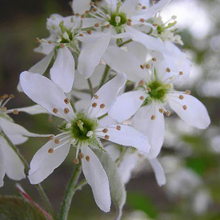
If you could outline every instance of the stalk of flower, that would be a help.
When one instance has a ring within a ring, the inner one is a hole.
[[[114,124],[103,127],[100,126],[98,119],[109,111],[113,104],[121,88],[125,85],[126,79],[125,74],[118,74],[111,80],[102,87],[100,88],[91,101],[90,106],[87,110],[83,110],[76,112],[72,109],[70,102],[66,97],[62,89],[50,80],[38,74],[23,72],[20,78],[22,88],[26,95],[27,95],[34,101],[45,108],[50,113],[65,120],[64,124],[60,127],[61,133],[51,138],[51,140],[38,151],[31,162],[30,167],[29,178],[32,184],[36,184],[44,180],[47,176],[51,174],[55,168],[59,166],[64,160],[69,152],[70,146],[76,147],[75,163],[79,163],[81,159],[83,174],[84,172],[85,177],[92,189],[95,200],[100,209],[106,212],[110,211],[110,203],[111,205],[108,179],[104,169],[96,156],[90,147],[97,148],[104,150],[100,141],[100,139],[113,142],[125,146],[131,146],[146,154],[149,152],[150,148],[147,137],[134,129],[132,127],[120,124]]]
[[[157,70],[153,65],[148,77],[140,81],[139,85],[135,91],[125,93],[119,96],[113,107],[109,112],[110,116],[119,122],[122,122],[133,116],[133,126],[140,131],[146,134],[152,147],[148,156],[151,159],[157,157],[160,152],[164,139],[165,126],[164,115],[170,116],[171,112],[166,108],[167,104],[178,114],[180,118],[190,125],[200,129],[206,129],[210,123],[210,119],[207,111],[204,105],[197,99],[190,95],[190,91],[188,90],[184,92],[174,90],[173,80],[174,82],[176,76],[168,71],[163,71],[165,63],[161,61]]]

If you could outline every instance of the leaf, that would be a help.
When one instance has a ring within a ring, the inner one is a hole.
[[[127,202],[129,206],[136,210],[139,210],[145,212],[148,216],[149,217],[154,219],[156,218],[158,214],[157,213],[156,207],[152,201],[145,195],[138,193],[132,192],[134,193],[128,193]]]
[[[29,203],[27,202],[22,198],[10,196],[0,196],[0,219],[3,220],[47,220],[44,216],[39,210]]]
[[[93,149],[93,150],[99,159],[103,166],[107,174],[109,180],[110,188],[111,198],[113,202],[116,207],[117,211],[117,216],[115,220],[120,220],[122,215],[122,210],[126,200],[126,194],[125,187],[121,179],[118,169],[117,165],[114,163],[108,154],[108,153],[101,151],[102,150]]]

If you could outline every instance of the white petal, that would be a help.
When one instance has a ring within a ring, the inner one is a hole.
[[[54,50],[52,50],[49,54],[36,64],[32,67],[29,70],[29,72],[35,73],[44,74],[48,67],[52,59],[54,54]]]
[[[128,119],[136,113],[143,103],[144,102],[144,98],[143,100],[142,97],[146,98],[146,92],[139,90],[138,91],[134,91],[125,93],[119,96],[111,109],[108,114],[117,121],[120,122],[122,122]]]
[[[151,8],[156,11],[156,12],[161,10],[167,5],[168,5],[171,0],[161,0],[156,4],[154,4]]]
[[[20,180],[24,178],[25,178],[24,167],[23,163],[21,161],[17,155],[14,151],[8,144],[6,140],[2,137],[0,137],[0,145],[4,156],[5,166],[5,171],[7,175],[10,179],[16,180]]]
[[[60,143],[59,144],[55,144],[54,140],[51,140],[45,144],[42,148],[40,148],[34,156],[30,164],[30,169],[28,178],[32,184],[37,184],[41,182],[51,174],[57,167],[61,165],[67,156],[70,148],[70,140],[67,138],[66,140],[60,141]],[[55,149],[53,153],[48,153],[49,148],[50,149]],[[60,148],[56,149],[53,148],[59,147],[57,146],[61,146]]]
[[[91,0],[73,0],[72,5],[72,9],[75,14],[84,14],[85,12],[86,11],[90,9],[90,4]]]
[[[154,171],[157,182],[159,186],[161,186],[165,184],[166,184],[166,178],[163,168],[157,158],[150,160],[149,161]]]
[[[100,132],[105,128],[100,128],[101,131],[96,135],[100,137],[101,138],[106,139],[105,136],[107,135],[109,136],[108,140],[115,143],[120,145],[133,147],[137,149],[143,153],[148,154],[150,149],[151,148],[147,137],[143,134],[139,132],[133,128],[129,126],[125,125],[112,125],[108,127],[105,127],[109,130],[108,131],[107,133]],[[120,130],[116,129],[117,126],[120,126]]]
[[[148,138],[149,142],[151,146],[150,153],[146,156],[151,159],[155,158],[159,154],[164,141],[165,126],[164,119],[164,115],[158,111],[160,109],[152,104],[145,107],[142,107],[136,114],[133,118],[133,125],[136,129],[145,134]],[[155,118],[153,121],[151,118],[154,114]]]
[[[20,80],[22,88],[23,89],[25,94],[35,102],[40,105],[46,109],[52,114],[65,119],[69,121],[70,120],[74,117],[74,113],[72,108],[70,104],[67,104],[63,101],[67,98],[66,97],[62,89],[53,82],[47,78],[38,74],[34,74],[26,72],[22,72],[20,76]],[[69,113],[65,115],[64,111],[65,107],[69,109]],[[57,115],[52,111],[55,107],[58,111]]]
[[[148,35],[137,30],[131,27],[127,26],[126,29],[127,32],[132,34],[135,36],[131,38],[133,39],[132,40],[140,43],[144,45],[147,49],[152,50],[158,51],[166,53],[168,53],[168,52],[161,40]]]
[[[143,64],[146,63],[147,55],[148,55],[148,51],[145,46],[144,48],[143,45],[140,43],[136,42],[132,42],[128,44],[127,47],[129,53],[130,53],[140,61],[142,65]]]
[[[5,118],[0,117],[0,127],[2,130],[8,137],[12,142],[15,145],[24,143],[27,139],[26,137],[47,137],[51,135],[43,135],[32,133],[26,130],[26,129],[19,125],[15,123],[5,119]]]
[[[179,95],[177,94],[176,94],[169,98],[169,104],[172,109],[178,114],[180,118],[190,125],[195,127],[199,129],[206,129],[210,124],[210,118],[206,108],[199,100],[194,97],[193,96],[184,94],[183,96],[184,98],[183,100],[179,99]],[[186,105],[187,109],[185,111],[183,107],[183,106]]]
[[[93,88],[97,87],[100,83],[101,79],[105,69],[105,65],[101,65],[103,64],[97,66],[94,72],[90,78]],[[74,85],[72,86],[76,89],[81,90],[87,89],[87,90],[89,89],[88,82],[82,74],[81,74],[77,71],[75,75]]]
[[[23,112],[27,113],[31,115],[41,114],[44,113],[48,113],[48,111],[46,109],[39,105],[35,105],[27,107],[13,109],[7,110],[7,113],[11,113],[15,110],[17,110],[19,112]]]
[[[105,212],[109,212],[110,210],[111,202],[109,185],[109,181],[106,173],[98,158],[90,148],[86,146],[82,146],[81,150],[82,152],[85,156],[89,156],[90,158],[89,163],[86,159],[82,159],[82,164],[83,172],[87,181],[91,187],[95,201],[97,205],[101,210]]]
[[[118,0],[105,0],[105,1],[108,5],[111,10],[114,11],[116,10],[117,6],[117,4]]]
[[[117,124],[117,121],[112,118],[111,117],[107,115],[107,116],[104,117],[99,120],[99,127],[105,127],[111,125]]]
[[[84,44],[81,52],[79,57],[78,64],[78,69],[81,74],[85,76],[85,78],[89,78],[92,74],[94,71],[96,67],[100,62],[100,60],[105,52],[108,46],[110,41],[110,37],[105,37],[107,38],[100,38],[98,41]]]
[[[105,55],[104,53],[103,59],[111,68],[120,73],[124,73],[127,75],[128,79],[135,82],[139,82],[141,80],[145,78],[148,73],[148,71],[141,69],[140,65],[143,64],[137,58],[133,56],[129,53],[123,50],[118,48],[119,47],[114,47],[112,46],[107,49]]]
[[[4,155],[2,150],[1,143],[0,144],[0,186],[1,188],[4,184],[5,169],[5,162]]]
[[[99,98],[97,99],[94,97],[91,102],[90,108],[89,109],[89,113],[92,117],[96,117],[96,118],[101,116],[108,112],[114,103],[116,99],[118,94],[126,82],[126,78],[125,74],[117,74],[116,76],[101,87],[96,94],[96,96]],[[92,105],[93,103],[97,103],[97,107],[93,108]],[[104,108],[99,107],[103,104],[104,104]]]
[[[50,73],[51,79],[58,85],[62,88],[65,93],[67,93],[71,91],[73,84],[74,80],[75,68],[75,61],[70,51],[67,47],[59,48],[57,56],[52,68],[51,67]]]

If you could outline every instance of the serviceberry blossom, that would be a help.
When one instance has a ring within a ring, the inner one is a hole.
[[[104,151],[100,139],[113,142],[120,145],[131,146],[146,154],[149,152],[150,148],[147,137],[133,128],[129,126],[121,124],[117,124],[107,125],[103,127],[99,124],[100,117],[104,117],[113,105],[118,94],[126,82],[126,78],[124,74],[118,74],[112,79],[99,89],[92,99],[88,109],[84,109],[74,112],[70,102],[65,95],[62,89],[53,82],[40,74],[34,74],[27,72],[23,72],[20,77],[21,86],[25,94],[29,96],[32,100],[46,109],[51,114],[64,119],[64,123],[60,127],[61,133],[55,136],[38,151],[32,160],[30,165],[29,178],[32,184],[36,184],[42,181],[54,171],[64,160],[68,154],[71,145],[77,148],[74,163],[79,163],[78,156],[81,160],[83,172],[87,181],[92,189],[95,200],[100,209],[105,212],[109,212],[111,203],[108,178],[99,160],[92,150],[92,148],[97,148]]]
[[[169,105],[171,109],[177,113],[180,118],[190,125],[200,129],[205,129],[210,125],[210,119],[208,113],[204,105],[197,99],[191,95],[189,90],[183,92],[174,90],[173,82],[175,79],[175,75],[168,69],[164,72],[164,66],[167,63],[161,62],[158,69],[152,65],[147,77],[140,81],[139,86],[133,91],[125,93],[119,96],[109,113],[110,116],[119,122],[123,122],[133,116],[132,121],[132,125],[147,136],[152,147],[148,156],[151,159],[157,157],[161,150],[164,139],[165,127],[164,114],[168,116],[172,113],[165,107]]]
[[[3,179],[6,173],[10,179],[18,181],[26,177],[24,170],[24,166],[22,162],[10,144],[10,142],[15,145],[19,145],[25,143],[28,139],[28,137],[48,137],[48,135],[41,135],[29,132],[21,126],[15,123],[11,117],[7,114],[12,113],[16,115],[20,112],[26,112],[30,114],[36,114],[45,112],[46,111],[39,106],[34,106],[22,108],[14,109],[7,109],[6,105],[10,100],[14,98],[14,95],[9,95],[5,94],[0,97],[0,187],[2,187],[4,183]]]

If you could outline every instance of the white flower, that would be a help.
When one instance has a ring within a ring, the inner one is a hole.
[[[100,139],[108,140],[121,145],[134,147],[144,153],[148,153],[150,148],[147,137],[129,126],[116,124],[110,125],[104,127],[100,126],[98,119],[107,113],[112,106],[119,92],[126,82],[126,77],[122,74],[117,75],[102,87],[99,90],[94,96],[88,109],[74,112],[72,107],[69,101],[66,97],[62,89],[45,77],[38,74],[32,74],[27,72],[23,72],[20,77],[22,89],[31,99],[48,110],[48,112],[65,120],[65,123],[59,128],[62,132],[51,140],[38,151],[31,162],[30,167],[29,178],[32,184],[36,184],[44,180],[47,176],[51,174],[55,168],[59,166],[65,159],[69,151],[71,145],[76,146],[77,150],[75,159],[75,163],[78,163],[78,156],[81,158],[84,175],[92,189],[95,200],[100,209],[106,212],[110,211],[110,199],[109,184],[107,176],[100,162],[89,146],[99,148],[103,150]]]
[[[121,152],[120,146],[114,145],[116,144],[112,144],[110,145],[109,145],[105,148],[111,157],[118,165],[122,180],[124,184],[128,183],[131,177],[132,172],[137,164],[138,161],[140,161],[140,157],[145,159],[145,156],[139,152],[133,149],[126,149],[126,151],[125,152]],[[155,174],[156,179],[159,186],[161,186],[165,184],[166,183],[166,179],[164,171],[162,166],[157,158],[153,158],[155,159],[148,160]]]
[[[7,96],[9,95],[4,95],[0,97],[0,187],[2,187],[4,183],[3,180],[6,173],[11,180],[20,180],[26,177],[24,171],[24,166],[22,162],[12,147],[11,147],[4,135],[11,141],[14,145],[18,145],[23,143],[27,141],[29,137],[48,137],[48,135],[39,135],[28,131],[24,128],[18,124],[14,123],[10,116],[6,114],[11,113],[18,114],[19,111],[27,112],[31,114],[36,114],[46,112],[39,106],[33,106],[25,108],[14,109],[8,110],[5,105],[7,104],[9,100],[13,98],[13,95]]]
[[[119,96],[113,107],[108,114],[118,122],[122,122],[134,115],[133,120],[133,126],[140,131],[146,134],[152,147],[148,156],[150,159],[157,157],[161,149],[164,139],[165,126],[164,119],[164,113],[168,116],[170,115],[170,111],[166,110],[167,103],[179,116],[183,120],[190,125],[200,129],[206,129],[210,123],[210,119],[207,111],[204,105],[197,99],[190,95],[190,91],[182,92],[176,91],[173,86],[174,75],[169,71],[164,71],[164,63],[162,62],[157,69],[153,67],[149,75],[145,79],[141,81],[137,89],[133,91],[125,93]]]
[[[92,7],[91,11],[87,11],[88,16],[92,18],[96,21],[95,26],[96,30],[88,35],[90,36],[85,36],[80,39],[84,44],[81,53],[79,57],[79,63],[78,68],[79,72],[83,74],[87,78],[89,78],[93,72],[96,66],[99,64],[100,60],[108,47],[111,39],[128,39],[130,38],[134,41],[139,42],[149,49],[162,52],[167,52],[166,48],[161,40],[151,36],[146,33],[150,33],[150,30],[155,28],[152,24],[148,22],[148,19],[153,16],[167,4],[170,0],[163,0],[156,4],[150,6],[148,1],[143,1],[131,0],[127,0],[123,2],[116,0],[110,1],[106,0],[104,5],[101,7],[97,7],[91,3]],[[72,4],[82,4],[82,1],[78,0],[74,0]],[[144,26],[147,30],[142,30]]]

